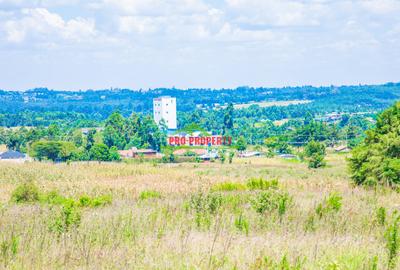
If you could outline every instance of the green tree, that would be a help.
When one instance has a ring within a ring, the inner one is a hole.
[[[229,103],[229,104],[225,110],[224,115],[224,134],[225,134],[227,130],[231,130],[233,127],[234,115],[233,117],[234,112],[234,108],[232,103]]]
[[[326,154],[326,149],[324,144],[319,142],[313,141],[311,141],[305,146],[303,155],[307,158],[309,168],[317,168],[325,166],[325,163],[324,158]]]
[[[43,140],[39,141],[33,143],[31,149],[31,155],[41,161],[42,160],[63,161],[72,160],[75,155],[77,151],[76,147],[72,142],[58,141],[47,141]]]
[[[349,166],[351,173],[351,177],[354,182],[358,184],[378,184],[396,185],[400,183],[400,102],[397,103],[379,115],[377,121],[375,128],[367,131],[365,140],[352,151],[352,155],[349,159]]]
[[[102,143],[97,143],[93,145],[90,151],[90,158],[91,160],[102,161],[109,161],[111,160],[110,153],[108,146]]]
[[[238,151],[242,151],[246,150],[247,146],[247,143],[244,137],[245,136],[240,136],[236,144],[237,149]]]
[[[126,140],[125,135],[126,132],[125,127],[126,127],[124,118],[120,113],[116,112],[115,112],[109,116],[105,122],[105,129],[103,133],[103,135],[104,143],[109,147],[115,146],[119,149],[124,149],[126,144]]]
[[[85,148],[87,151],[91,151],[90,150],[94,144],[95,142],[95,138],[96,130],[94,129],[90,129],[88,132],[86,140],[86,144]]]

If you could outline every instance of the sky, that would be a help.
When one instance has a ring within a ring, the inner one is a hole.
[[[117,88],[144,89],[161,87],[192,88],[232,88],[240,86],[268,87],[312,85],[374,84],[400,81],[400,0],[182,0],[0,0],[0,89],[11,90],[23,90],[39,87],[62,90],[99,89]]]

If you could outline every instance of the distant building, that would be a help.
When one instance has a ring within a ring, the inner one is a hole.
[[[141,157],[148,158],[160,158],[161,156],[157,151],[150,149],[138,149],[135,147],[132,148],[128,150],[119,150],[118,153],[120,154],[121,158],[137,158]]]
[[[177,129],[176,103],[176,98],[166,96],[164,97],[154,98],[153,101],[153,113],[155,122],[159,125],[162,119],[163,120],[164,120],[166,125],[169,130],[173,130]]]
[[[27,155],[23,153],[16,151],[10,150],[0,154],[0,161],[20,162],[31,161],[31,158]]]

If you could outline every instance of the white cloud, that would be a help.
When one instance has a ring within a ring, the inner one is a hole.
[[[58,14],[49,12],[47,9],[41,8],[35,8],[33,9],[23,9],[21,12],[21,18],[17,18],[5,21],[3,28],[6,34],[6,39],[10,42],[18,43],[23,42],[26,38],[30,37],[34,39],[53,39],[57,37],[61,39],[76,41],[79,41],[96,36],[95,23],[93,19],[76,18],[66,21]]]
[[[141,34],[156,33],[159,28],[159,24],[161,23],[162,19],[158,18],[159,19],[154,19],[153,17],[133,16],[121,16],[119,19],[119,31],[123,33],[131,33],[133,32]]]
[[[380,14],[384,14],[395,13],[400,11],[400,1],[398,0],[364,0],[360,2],[362,7],[368,11],[372,13]]]
[[[109,7],[114,7],[119,12],[125,14],[147,16],[159,16],[164,15],[171,16],[174,14],[191,14],[199,12],[203,12],[207,10],[207,5],[200,0],[145,0],[147,1],[139,0],[103,0],[104,6]]]
[[[318,25],[321,18],[327,13],[327,9],[323,4],[323,2],[318,2],[312,1],[308,2],[284,0],[279,1],[271,0],[226,0],[227,6],[231,11],[237,22],[254,25],[277,26],[303,26]]]

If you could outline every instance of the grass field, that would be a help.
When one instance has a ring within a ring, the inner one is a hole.
[[[400,195],[394,191],[383,188],[372,190],[352,186],[347,175],[345,156],[332,154],[327,157],[328,167],[317,170],[309,170],[305,164],[265,158],[236,159],[233,164],[210,163],[206,164],[101,164],[97,163],[63,164],[30,163],[26,164],[0,163],[0,268],[11,269],[387,269],[388,257],[385,234],[391,223],[392,214],[400,205]],[[87,195],[93,197],[104,195],[112,197],[112,203],[93,207],[77,207],[66,213],[60,205],[43,202],[29,203],[14,203],[10,199],[17,185],[28,180],[34,181],[42,194],[55,190],[63,196],[74,199]],[[261,177],[267,180],[278,179],[278,185],[264,186],[249,183],[250,178],[257,179]],[[71,218],[66,227],[55,226],[62,213],[71,217],[75,214],[80,216],[79,221]]]

